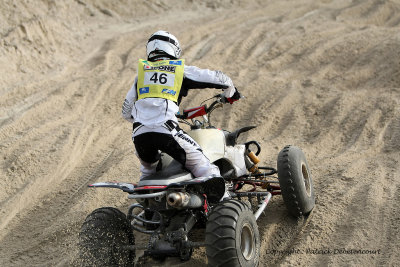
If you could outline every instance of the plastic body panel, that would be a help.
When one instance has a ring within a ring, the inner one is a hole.
[[[187,133],[199,144],[203,151],[206,157],[212,162],[214,162],[219,159],[224,157],[225,153],[225,136],[222,130],[214,129],[200,129],[196,130],[192,130]]]
[[[244,175],[248,172],[246,167],[244,158],[245,150],[245,145],[237,145],[233,147],[231,146],[226,146],[226,151],[225,158],[226,158],[231,161],[232,164],[235,169],[237,177]]]

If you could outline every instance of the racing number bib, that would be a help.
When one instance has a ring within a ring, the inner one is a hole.
[[[175,76],[176,75],[167,73],[149,72],[145,72],[144,75],[144,84],[146,85],[150,85],[155,84],[163,86],[174,87]]]
[[[138,100],[149,97],[154,98],[163,98],[177,102],[182,84],[184,72],[184,59],[176,60],[164,60],[152,62],[146,60],[140,59],[138,67],[138,77],[137,88]]]

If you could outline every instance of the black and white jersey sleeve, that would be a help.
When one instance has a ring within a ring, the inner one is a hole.
[[[131,88],[128,92],[125,98],[122,108],[122,117],[128,121],[133,123],[134,121],[133,115],[132,112],[134,108],[134,104],[137,99],[137,90],[136,92],[137,76]]]
[[[223,89],[226,98],[232,97],[236,90],[230,77],[229,77],[220,71],[216,71],[207,69],[202,69],[195,66],[189,66],[185,65],[184,74],[184,78],[181,91],[181,96],[186,96],[189,89],[195,89],[210,88]]]

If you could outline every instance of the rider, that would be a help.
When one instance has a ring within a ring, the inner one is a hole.
[[[180,59],[181,49],[177,37],[165,31],[156,31],[149,39],[147,43],[147,60],[140,59],[138,65],[138,72],[133,85],[127,94],[122,109],[122,116],[133,124],[132,138],[136,149],[136,153],[141,163],[141,179],[156,172],[157,164],[160,158],[160,151],[165,152],[191,171],[195,177],[210,176],[221,176],[218,167],[211,163],[203,153],[198,144],[178,126],[178,122],[175,115],[179,110],[178,106],[183,96],[187,96],[189,89],[202,88],[211,88],[224,89],[224,99],[231,104],[240,98],[240,94],[234,86],[232,80],[220,71],[214,71],[186,65],[184,59]]]

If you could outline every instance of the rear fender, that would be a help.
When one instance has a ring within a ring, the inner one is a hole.
[[[88,185],[88,187],[95,188],[101,187],[110,188],[114,188],[119,189],[125,192],[129,193],[133,193],[136,186],[135,184],[129,183],[111,182],[98,182],[100,183],[96,183]]]

